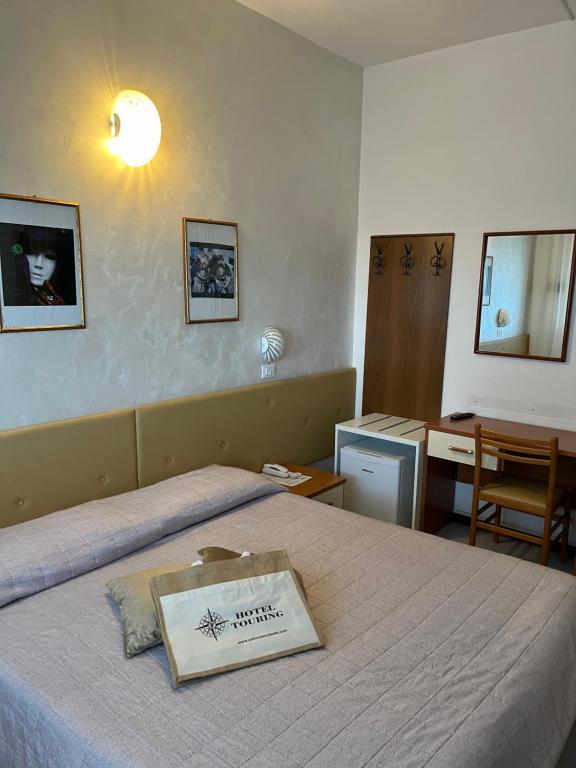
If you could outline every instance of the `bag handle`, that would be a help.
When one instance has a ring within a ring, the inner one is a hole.
[[[199,566],[204,564],[203,556],[201,555],[199,559],[191,563],[191,567]],[[247,550],[242,552],[239,556],[241,558],[250,557],[253,553]]]

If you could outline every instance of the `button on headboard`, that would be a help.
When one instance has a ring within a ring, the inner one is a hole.
[[[190,397],[136,408],[139,486],[145,486],[211,463],[237,466],[258,471],[264,462],[312,463],[334,453],[334,427],[336,423],[352,418],[354,410],[355,369],[344,369],[336,371]]]
[[[94,499],[103,498],[137,488],[137,468],[134,411],[131,409],[0,432],[0,527],[15,524]]]

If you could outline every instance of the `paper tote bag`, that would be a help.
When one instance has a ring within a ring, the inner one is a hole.
[[[322,646],[305,598],[285,551],[281,550],[195,566],[185,570],[156,577],[149,582],[157,611],[163,639],[175,685],[197,678],[251,665]]]

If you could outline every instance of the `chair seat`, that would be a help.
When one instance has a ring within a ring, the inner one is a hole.
[[[546,505],[547,485],[540,482],[506,475],[502,475],[495,480],[488,483],[481,488],[479,498],[484,501],[488,501],[503,506],[515,508],[519,505],[522,510],[529,508],[533,514],[544,515]],[[560,503],[563,493],[563,489],[556,488],[555,507]]]

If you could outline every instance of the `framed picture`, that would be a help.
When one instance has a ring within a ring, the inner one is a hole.
[[[82,276],[82,266],[79,209],[77,204],[19,196],[0,194],[0,332],[54,330],[85,327]]]
[[[186,323],[235,321],[239,319],[238,282],[238,227],[237,223],[221,222],[199,219],[183,218],[183,225],[185,289],[186,301]]]
[[[482,306],[489,306],[491,301],[492,276],[493,270],[493,257],[486,255],[484,263],[482,289]]]

